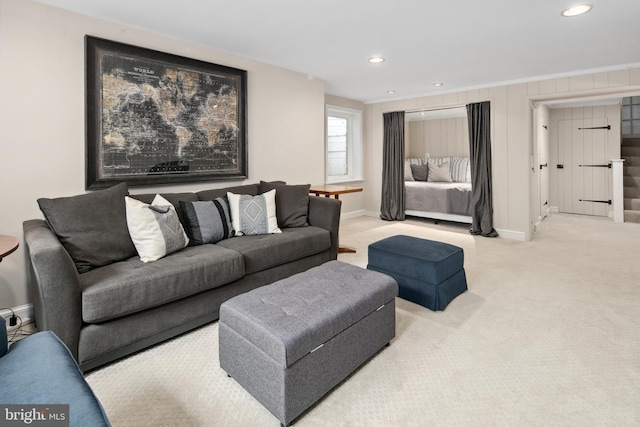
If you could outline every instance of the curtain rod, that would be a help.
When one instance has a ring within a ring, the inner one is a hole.
[[[426,112],[435,111],[446,110],[455,109],[466,108],[466,105],[461,105],[457,106],[444,107],[428,108],[423,108],[419,109],[405,110],[405,113],[409,113]]]

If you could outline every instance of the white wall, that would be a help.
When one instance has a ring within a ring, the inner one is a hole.
[[[22,221],[42,217],[35,200],[40,197],[58,197],[84,193],[84,146],[84,38],[86,34],[233,67],[248,70],[248,152],[249,178],[245,183],[281,179],[293,184],[324,182],[324,83],[301,74],[159,35],[98,20],[25,0],[0,0],[0,201],[0,233],[19,237],[22,247],[0,263],[0,307],[14,307],[28,303],[24,246],[22,242]],[[132,193],[151,192],[194,191],[243,183],[238,181],[133,188]]]
[[[368,167],[365,174],[366,188],[364,196],[365,208],[368,215],[379,217],[381,190],[382,150],[383,129],[382,116],[384,112],[454,107],[476,102],[491,101],[491,120],[494,226],[503,237],[519,240],[531,240],[534,221],[531,217],[530,200],[531,161],[533,150],[532,125],[532,101],[543,101],[627,94],[640,92],[640,68],[622,70],[557,78],[481,89],[448,93],[440,95],[369,104],[365,113],[366,163]]]
[[[448,156],[469,157],[468,123],[467,118],[452,118],[429,120],[414,120],[406,122],[405,127],[406,153],[405,157],[410,158],[424,158],[427,152],[432,157],[443,157]]]

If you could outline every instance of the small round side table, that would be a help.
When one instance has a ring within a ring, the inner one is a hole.
[[[0,235],[0,263],[3,258],[12,253],[17,249],[19,245],[19,241],[15,237],[4,235]]]

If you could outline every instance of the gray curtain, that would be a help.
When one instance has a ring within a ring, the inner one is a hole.
[[[470,230],[471,234],[497,238],[498,234],[493,227],[492,186],[490,124],[490,101],[466,105],[467,109],[470,149],[472,196],[472,225]]]
[[[383,142],[383,165],[382,176],[381,217],[384,220],[405,220],[405,215],[404,211],[405,199],[404,176],[404,154],[405,150],[404,137],[404,111],[383,114],[384,133]]]

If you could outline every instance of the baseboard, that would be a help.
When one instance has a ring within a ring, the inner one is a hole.
[[[559,208],[556,206],[551,206],[550,208],[549,206],[548,213],[557,213],[559,212]]]
[[[501,238],[503,238],[511,240],[522,241],[522,242],[526,241],[526,234],[523,232],[514,231],[512,230],[496,229],[496,230]]]
[[[350,212],[342,214],[341,215],[341,220],[344,220],[356,218],[365,215],[365,211],[363,210],[359,210]]]
[[[30,323],[34,320],[33,304],[26,304],[15,307],[11,307],[16,316],[20,317],[22,321],[22,325]],[[6,323],[8,330],[12,330],[17,328],[20,324],[20,321],[14,326],[9,326],[10,320],[12,314],[11,310],[5,309],[0,310],[0,316],[6,319]]]
[[[497,229],[496,231],[499,233],[500,237],[512,240],[521,241],[523,242],[526,241],[526,235],[524,232],[520,232],[511,230]],[[358,216],[364,215],[370,217],[376,218],[380,218],[380,213],[376,211],[357,211],[360,213]]]

